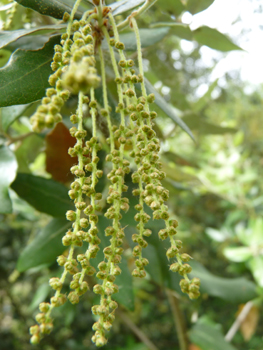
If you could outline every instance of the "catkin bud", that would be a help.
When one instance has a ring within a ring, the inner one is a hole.
[[[40,342],[40,338],[39,334],[34,334],[30,339],[30,343],[33,345],[35,345],[39,343]]]
[[[75,304],[79,303],[79,297],[77,293],[75,292],[70,292],[68,296],[68,300],[73,304]]]
[[[39,332],[39,326],[37,325],[33,325],[35,326],[31,326],[29,331],[31,335],[38,334]]]
[[[70,210],[66,212],[66,216],[67,220],[71,221],[75,221],[76,219],[76,213],[74,211]]]

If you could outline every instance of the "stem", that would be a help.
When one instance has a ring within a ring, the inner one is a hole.
[[[109,107],[107,95],[106,73],[105,66],[103,52],[100,44],[98,48],[99,53],[101,69],[102,88],[103,90],[103,99],[104,107],[108,113],[106,119],[107,117],[107,121],[110,137],[110,141],[111,151],[113,151],[114,147],[114,139],[112,129],[112,125],[109,113]]]
[[[173,318],[175,325],[178,338],[179,342],[180,350],[187,350],[188,348],[188,340],[187,338],[185,324],[182,312],[181,311],[177,300],[174,296],[172,291],[168,289],[165,289],[172,312]]]
[[[182,25],[182,23],[178,22],[170,22],[172,23],[166,22],[157,22],[159,23],[155,23],[148,26],[151,28],[155,28],[166,27],[174,27],[178,26],[178,24]]]
[[[92,137],[96,138],[97,137],[96,116],[96,108],[91,107],[90,112],[92,120]],[[97,170],[97,166],[94,162],[94,167],[92,171],[91,180],[91,186],[95,191],[95,187],[97,182],[97,176],[96,174]],[[92,213],[89,215],[91,215],[95,214],[96,196],[96,192],[94,192],[90,194],[90,204],[92,205],[93,209]],[[94,244],[93,242],[89,242],[89,244],[88,248],[85,253],[86,258],[90,261],[91,257],[90,250]],[[79,281],[81,285],[83,281],[88,267],[82,267],[81,276]],[[91,101],[95,101],[95,93],[94,88],[90,88],[90,99]],[[96,147],[92,147],[92,160],[94,160],[97,156],[97,151]],[[90,221],[90,229],[94,229],[96,227],[96,223],[94,221]],[[83,178],[83,183],[85,183],[85,181]]]
[[[139,70],[140,75],[141,73],[142,79],[141,85],[142,95],[146,100],[145,108],[146,112],[150,113],[150,110],[149,105],[147,101],[147,93],[144,81],[143,61],[142,57],[141,42],[139,30],[137,23],[134,17],[133,19],[132,17],[131,22],[135,33],[137,45],[137,54]],[[151,122],[149,118],[148,117],[147,124],[148,126],[152,128]]]
[[[93,107],[91,110],[92,120],[92,133],[93,137],[96,137],[96,111]],[[91,101],[95,100],[95,95],[94,88],[91,88],[90,91],[90,97]]]
[[[152,342],[142,331],[142,330],[137,327],[127,315],[120,311],[118,311],[118,314],[122,320],[134,333],[148,348],[150,350],[158,350],[158,349]]]
[[[133,18],[132,17],[131,22],[136,36],[137,48],[138,62],[139,68],[139,72],[142,76],[142,77],[144,76],[143,65],[142,55],[141,44],[140,36],[139,31],[136,20]],[[141,84],[142,93],[143,97],[145,97],[147,100],[147,94],[144,82],[143,80]],[[148,111],[149,113],[149,110]]]
[[[113,29],[114,35],[116,41],[120,41],[119,33],[118,32],[118,28],[115,21],[114,17],[111,12],[108,15]],[[118,50],[121,59],[126,60],[126,58],[123,52],[123,50]]]
[[[131,18],[135,18],[139,16],[149,9],[157,0],[146,0],[146,1],[143,6],[142,6],[137,10],[133,11],[131,15],[128,17],[122,22],[117,26],[119,30],[123,30],[124,28],[128,26]]]
[[[96,126],[96,111],[93,107],[91,110],[92,120],[92,133],[93,137],[96,137],[97,133]],[[93,170],[92,175],[92,187],[95,188],[96,184],[96,173],[97,167],[96,165],[96,169]],[[91,88],[90,93],[90,95],[91,101],[95,100],[95,95],[94,88]],[[93,147],[92,152],[92,159],[96,159],[95,158],[97,155],[97,151],[95,147]],[[95,194],[92,194],[91,197],[91,204],[95,209]],[[95,225],[92,221],[92,227],[96,226]],[[94,212],[95,214],[95,210],[94,208]]]
[[[82,18],[85,22],[86,21],[87,24],[91,22],[92,19],[97,19],[98,17],[97,13],[93,13],[93,11],[88,11],[86,12],[85,12]],[[87,18],[88,16],[88,20]]]
[[[64,270],[60,278],[60,282],[62,283],[62,287],[60,289],[56,290],[55,297],[57,297],[61,294],[61,290],[65,281],[68,272],[64,267]],[[74,251],[74,245],[71,245],[70,248],[68,255],[68,259],[72,259],[72,258]],[[49,310],[46,315],[49,317],[52,311],[55,306],[55,305],[51,303],[50,306]]]
[[[103,26],[103,22],[102,7],[102,1],[100,0],[99,6],[97,6],[98,12],[98,21],[99,27],[102,27]]]
[[[108,15],[113,29],[114,35],[115,40],[118,42],[120,41],[118,30],[114,17],[111,12]],[[118,48],[118,52],[120,56],[121,60],[127,61],[124,53],[123,50],[119,49]],[[130,69],[126,69],[122,68],[122,74],[124,78],[125,74],[126,73],[131,76],[132,75],[130,71]],[[135,96],[133,97],[133,101],[135,104],[136,100],[136,95],[134,87],[134,84],[130,83],[131,86],[130,86],[133,90],[135,94]],[[125,96],[126,104],[128,106],[130,100],[128,96]],[[126,83],[125,83],[123,84],[125,91],[129,88],[128,87]]]
[[[84,96],[82,92],[79,92],[78,99],[78,131],[83,131],[83,98]],[[74,233],[77,233],[80,227],[80,224],[79,224],[81,216],[81,210],[77,208],[76,213],[76,219],[74,229]],[[83,156],[80,152],[80,154],[78,154],[78,165],[80,169],[83,169],[84,164],[83,163]],[[82,190],[79,190],[77,201],[80,202],[82,201]],[[79,178],[80,187],[81,189],[84,183],[84,179],[82,176],[81,178]],[[82,139],[78,139],[76,143],[82,147]]]
[[[77,0],[74,5],[71,12],[70,17],[68,24],[67,29],[68,38],[70,38],[72,24],[74,19],[75,14],[82,0]]]
[[[111,59],[113,68],[116,78],[120,78],[120,76],[117,64],[112,46],[110,44],[110,38],[106,28],[104,26],[103,28],[103,32],[108,44]],[[119,102],[123,104],[124,100],[123,99],[123,90],[121,84],[117,84],[117,89]],[[121,125],[125,126],[125,120],[124,111],[123,108],[120,112],[121,116]]]

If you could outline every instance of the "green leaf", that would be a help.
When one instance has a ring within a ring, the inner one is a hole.
[[[193,103],[192,108],[193,111],[196,112],[200,112],[211,100],[211,95],[215,88],[217,87],[218,83],[218,79],[215,80],[215,81],[211,83],[207,91],[197,102]]]
[[[165,100],[156,90],[149,81],[145,78],[144,79],[146,87],[148,93],[154,93],[155,97],[155,101],[156,105],[162,109],[165,114],[169,117],[178,125],[194,140],[195,140],[193,135],[191,131],[184,121],[179,117],[177,113],[173,107],[168,104]]]
[[[240,303],[245,302],[254,298],[257,296],[256,289],[256,285],[252,282],[245,278],[224,278],[216,276],[211,273],[204,267],[199,263],[195,261],[191,261],[191,265],[193,269],[190,275],[191,278],[196,277],[200,278],[201,282],[201,286],[200,289],[201,293],[206,293],[211,296],[218,297],[225,300],[236,303]]]
[[[166,11],[170,14],[172,15],[179,16],[184,10],[185,12],[185,7],[182,2],[181,0],[166,0],[164,1],[158,1],[157,6],[162,10]]]
[[[144,253],[144,257],[147,258],[150,263],[147,265],[146,270],[150,275],[153,281],[154,281],[161,286],[163,286],[166,275],[163,274],[161,259],[155,246],[151,244],[149,244]],[[168,266],[166,266],[166,267],[168,271]]]
[[[205,231],[208,236],[213,240],[217,242],[223,242],[228,239],[231,238],[232,238],[231,231],[227,228],[223,226],[220,230],[217,230],[213,228],[208,227]]]
[[[10,51],[6,49],[2,49],[1,51],[0,49],[0,68],[7,64],[8,61],[11,55],[11,52]]]
[[[200,321],[199,321],[195,324],[189,332],[189,337],[192,343],[198,346],[203,350],[236,350],[236,348],[234,347],[225,340],[223,335],[221,331],[214,326],[208,324],[204,324],[201,319]]]
[[[152,220],[151,219],[147,225],[147,228],[151,229],[153,233],[147,240],[149,244],[147,248],[144,251],[144,255],[149,261],[149,265],[146,266],[146,270],[154,281],[163,287],[166,287],[176,291],[177,293],[182,294],[179,285],[181,278],[178,274],[174,273],[169,270],[169,262],[166,255],[166,252],[170,246],[168,241],[160,241],[158,234],[159,230],[164,226],[160,223]],[[148,215],[150,212],[148,210]]]
[[[221,33],[215,29],[205,26],[202,26],[193,31],[193,36],[196,41],[201,45],[205,45],[213,49],[225,52],[227,51],[236,50],[242,50],[239,46],[235,45],[227,36]]]
[[[232,261],[235,262],[242,262],[246,261],[252,257],[252,253],[250,248],[248,247],[226,247],[223,252],[226,257],[227,258]]]
[[[45,89],[49,86],[48,81],[49,76],[52,72],[50,65],[54,52],[54,45],[60,42],[57,36],[51,38],[44,48],[36,51],[27,51],[18,49],[13,53],[9,62],[4,68],[0,69],[0,107],[4,107],[12,105],[24,104],[32,102],[42,98],[45,94]]]
[[[44,139],[38,134],[31,134],[30,136],[23,140],[21,146],[16,149],[15,154],[17,159],[18,165],[18,172],[21,173],[27,173],[31,174],[30,165],[33,165],[37,157],[41,157],[42,152],[45,146]]]
[[[40,14],[49,16],[53,17],[57,19],[62,19],[65,12],[71,13],[72,8],[73,7],[68,5],[62,0],[15,0],[16,2],[25,7],[30,8],[40,13]],[[75,19],[79,19],[82,17],[82,13],[78,11],[75,15]]]
[[[29,104],[24,104],[26,105],[17,105],[13,106],[5,107],[1,109],[1,116],[2,130],[5,132],[7,132],[8,128],[16,119],[20,117],[29,106]]]
[[[112,12],[114,16],[118,15],[134,8],[140,5],[146,1],[144,0],[124,0],[122,1],[116,2],[112,4],[109,5],[111,8],[113,12]]]
[[[263,287],[263,257],[262,255],[260,256],[256,256],[252,259],[250,260],[248,264],[256,281],[260,287]]]
[[[196,159],[187,158],[176,153],[172,151],[167,151],[162,153],[162,156],[170,162],[172,162],[179,166],[187,166],[197,168],[199,168]]]
[[[120,292],[115,295],[114,294],[114,299],[129,310],[134,310],[134,300],[133,283],[132,276],[128,266],[127,258],[123,257],[122,256],[122,260],[119,266],[121,269],[122,273],[118,276],[116,278],[115,282],[118,286],[119,287],[119,291]]]
[[[176,167],[170,167],[168,163],[163,161],[162,168],[168,178],[174,181],[179,182],[190,182],[192,186],[195,182],[195,184],[201,184],[200,181],[195,175],[189,174],[181,170],[178,166]]]
[[[189,0],[187,1],[186,10],[193,14],[195,14],[204,10],[208,8],[214,1],[215,0]]]
[[[18,196],[25,200],[36,209],[41,212],[48,214],[54,217],[65,217],[66,211],[70,209],[74,210],[73,202],[69,199],[68,194],[68,189],[63,185],[51,179],[47,179],[29,174],[19,173],[15,181],[13,182],[12,187],[16,192]]]
[[[249,222],[249,228],[247,234],[247,240],[249,241],[250,245],[251,246],[255,246],[262,245],[263,243],[263,219],[262,217],[258,217],[254,219],[251,219]]]
[[[4,214],[11,213],[12,211],[12,203],[10,198],[8,189],[10,184],[12,183],[15,178],[17,169],[17,163],[16,158],[13,153],[8,147],[4,146],[0,146],[0,213]]]
[[[0,37],[0,49],[21,38],[25,36],[36,34],[40,34],[42,35],[51,33],[59,31],[60,32],[66,29],[66,25],[64,24],[51,24],[53,25],[49,25],[35,28],[25,29],[23,29],[11,31],[1,32]]]
[[[203,119],[199,114],[189,112],[191,113],[185,113],[183,117],[183,121],[188,125],[191,130],[196,130],[200,133],[206,135],[206,134],[210,134],[219,135],[227,133],[234,133],[238,130],[237,129],[229,127],[222,127],[218,125],[213,124]]]
[[[112,87],[109,82],[107,86],[108,88],[107,94],[109,105],[112,109],[112,111],[110,117],[114,125],[115,124],[119,124],[120,122],[120,116],[118,112],[117,114],[115,110],[116,102],[111,93],[111,89]],[[102,87],[97,87],[99,88],[95,89],[95,98],[96,98],[100,105],[103,105],[103,92]]]
[[[173,35],[177,36],[182,39],[189,40],[193,40],[193,34],[189,26],[185,24],[179,23],[175,23],[172,25],[170,25],[171,30],[170,31]]]
[[[161,22],[151,25],[152,28],[166,27],[169,27],[170,29],[170,34],[177,36],[182,39],[189,40],[193,40],[193,34],[189,26],[189,25],[181,23],[173,22]]]
[[[45,301],[50,292],[50,286],[48,283],[44,283],[40,285],[36,291],[32,300],[29,306],[29,309],[31,312],[38,308],[38,307],[40,303]]]
[[[166,36],[169,31],[169,28],[154,28],[150,29],[139,29],[141,42],[141,47],[144,48],[148,47],[155,44],[160,41]],[[120,35],[120,39],[125,45],[125,50],[133,51],[137,51],[137,46],[135,34],[134,32],[128,32],[130,33],[125,33]]]
[[[62,254],[65,249],[61,242],[62,238],[71,225],[72,224],[65,219],[52,219],[47,226],[43,228],[22,252],[18,260],[17,265],[17,269],[19,272],[23,272],[31,268],[44,264],[49,264],[54,263],[58,255]]]

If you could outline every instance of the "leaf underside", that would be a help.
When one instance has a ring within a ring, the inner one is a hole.
[[[24,104],[26,105],[16,105],[2,108],[1,111],[1,116],[2,128],[4,132],[7,132],[9,126],[18,118],[24,113],[29,106],[29,104]]]
[[[146,1],[144,0],[121,0],[123,1],[118,1],[112,4],[109,4],[109,6],[112,10],[113,15],[115,16],[125,12],[134,8],[140,5]]]
[[[44,34],[48,34],[53,32],[60,31],[66,28],[66,24],[52,24],[54,25],[41,26],[41,27],[26,29],[22,29],[10,31],[2,31],[0,35],[0,49],[14,42],[19,39],[29,35],[31,36],[36,34],[36,33],[44,35]]]

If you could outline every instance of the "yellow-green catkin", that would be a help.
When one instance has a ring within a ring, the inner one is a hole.
[[[56,292],[49,303],[40,304],[40,312],[36,317],[36,321],[40,324],[30,328],[31,338],[31,343],[37,343],[44,334],[50,332],[52,328],[52,324],[51,313],[53,308],[64,304],[67,299],[73,304],[79,303],[79,297],[88,290],[88,284],[84,279],[85,275],[93,275],[96,271],[90,264],[89,260],[95,257],[99,249],[100,240],[97,236],[98,230],[96,226],[98,219],[96,211],[101,210],[99,201],[102,197],[100,193],[96,193],[95,188],[99,178],[102,176],[102,171],[97,169],[98,160],[97,153],[101,148],[96,136],[96,102],[94,96],[94,85],[93,81],[99,82],[99,78],[94,67],[94,51],[93,38],[88,34],[90,27],[85,26],[84,30],[87,30],[87,34],[83,34],[85,40],[81,41],[79,35],[74,38],[71,44],[71,49],[72,57],[69,63],[69,71],[70,65],[90,58],[94,69],[90,70],[91,63],[85,72],[85,76],[88,80],[88,84],[83,85],[82,82],[76,87],[79,82],[78,78],[75,80],[74,93],[78,93],[78,108],[76,114],[72,115],[70,119],[73,124],[78,124],[70,129],[70,135],[76,138],[76,143],[74,147],[69,149],[69,154],[73,157],[78,157],[78,164],[72,167],[71,171],[75,178],[72,184],[69,193],[70,198],[74,200],[75,210],[69,210],[66,214],[67,219],[72,222],[72,227],[62,239],[63,245],[70,248],[67,256],[61,255],[57,260],[59,265],[63,266],[64,270],[60,278],[50,278],[50,285]],[[93,137],[85,143],[85,139],[87,134],[83,127],[83,104],[88,104],[93,120]],[[76,260],[74,256],[74,248],[82,245],[84,240],[89,242],[89,248],[85,254],[79,254]],[[68,274],[72,274],[72,280],[70,284],[71,291],[67,296],[61,292],[65,279]],[[65,86],[67,83],[67,75],[62,76],[60,80]],[[90,91],[91,101],[83,94]],[[91,175],[87,175],[90,171]],[[79,271],[79,263],[81,267]]]
[[[105,345],[107,341],[106,332],[109,331],[115,318],[114,312],[117,307],[117,303],[112,299],[112,295],[118,292],[118,286],[114,283],[115,279],[121,272],[118,265],[121,260],[121,255],[123,252],[122,244],[124,236],[124,231],[121,225],[120,221],[122,217],[121,212],[129,209],[129,202],[128,198],[123,197],[122,193],[126,191],[128,187],[124,184],[125,174],[130,172],[129,161],[124,159],[124,148],[126,141],[125,135],[126,131],[123,98],[123,94],[122,85],[117,87],[120,109],[121,121],[119,126],[112,127],[109,114],[110,113],[108,104],[104,60],[102,51],[100,47],[99,50],[103,90],[104,107],[102,111],[102,115],[107,118],[108,127],[110,136],[109,140],[110,148],[110,154],[105,158],[112,163],[112,168],[107,176],[111,183],[109,187],[109,192],[107,197],[107,201],[110,205],[105,214],[106,218],[112,221],[112,226],[107,227],[105,231],[106,236],[111,236],[110,245],[104,249],[104,260],[99,265],[99,271],[96,276],[98,279],[102,280],[101,284],[96,284],[93,289],[94,293],[100,294],[100,304],[92,307],[93,314],[99,316],[98,321],[92,326],[95,333],[91,340],[98,346]],[[112,64],[115,73],[116,79],[120,79],[117,63],[111,46],[109,46]],[[109,36],[106,28],[102,29],[109,44]]]
[[[157,117],[155,112],[150,112],[149,104],[154,102],[154,94],[147,95],[146,87],[144,83],[142,57],[139,30],[135,19],[131,17],[131,26],[134,30],[136,36],[137,42],[138,61],[140,78],[141,78],[142,101],[141,113],[140,117],[144,119],[145,121],[139,120],[139,128],[137,136],[137,145],[140,150],[137,155],[140,159],[140,166],[137,172],[138,176],[141,176],[145,186],[143,193],[144,201],[153,211],[153,218],[158,220],[162,219],[166,227],[159,231],[159,238],[164,239],[169,237],[171,245],[166,253],[168,260],[175,258],[177,261],[170,265],[170,270],[177,272],[184,278],[180,281],[181,290],[189,295],[190,299],[195,299],[200,295],[199,288],[200,283],[198,279],[189,280],[188,275],[192,270],[190,265],[183,262],[187,262],[192,258],[188,255],[179,253],[182,246],[182,242],[175,239],[176,231],[178,224],[176,220],[171,220],[168,212],[168,208],[165,204],[169,197],[169,191],[163,187],[161,182],[164,178],[165,174],[161,169],[162,166],[158,155],[160,148],[159,142],[152,127],[152,120]]]
[[[125,94],[125,104],[126,106],[125,111],[130,117],[128,126],[129,130],[127,136],[131,137],[130,141],[133,149],[130,155],[133,159],[138,149],[136,139],[136,135],[139,129],[138,125],[140,125],[138,119],[140,118],[141,100],[137,98],[134,84],[141,82],[142,78],[138,75],[135,74],[134,65],[134,60],[127,60],[124,53],[125,46],[120,40],[116,25],[112,14],[109,14],[110,21],[112,25],[114,33],[114,39],[112,39],[112,43],[118,51],[120,56],[120,59],[118,63],[121,68],[123,85]],[[137,243],[133,250],[133,254],[136,258],[135,265],[136,263],[136,267],[131,274],[136,277],[146,277],[145,267],[149,263],[147,259],[142,256],[142,248],[146,248],[148,244],[145,238],[149,236],[152,232],[148,229],[145,229],[145,224],[149,221],[150,217],[144,210],[144,203],[142,194],[143,186],[142,177],[138,177],[138,190],[135,190],[139,197],[139,202],[134,208],[139,212],[135,216],[135,221],[138,221],[137,227],[138,233],[133,234],[132,238],[135,243]],[[137,157],[135,164],[139,164],[141,160]]]
[[[162,220],[163,227],[158,234],[161,240],[170,239],[170,246],[166,253],[168,260],[171,261],[170,270],[179,273],[183,278],[180,282],[181,289],[192,299],[198,298],[200,281],[196,278],[190,280],[187,275],[192,271],[188,263],[191,258],[187,253],[181,253],[182,242],[176,238],[178,222],[170,216],[166,203],[169,198],[169,192],[161,183],[165,177],[160,160],[160,143],[154,130],[154,121],[157,116],[156,112],[150,109],[150,104],[154,102],[154,94],[148,94],[145,86],[139,30],[135,18],[130,15],[130,25],[136,35],[138,58],[138,69],[133,60],[127,59],[124,52],[125,46],[120,40],[114,17],[107,6],[103,6],[101,0],[94,1],[95,9],[86,13],[80,21],[73,20],[74,13],[64,15],[64,21],[68,21],[67,33],[62,35],[61,45],[55,45],[55,54],[51,66],[54,72],[48,80],[51,85],[31,121],[34,130],[39,131],[46,127],[51,127],[62,118],[60,112],[66,100],[72,95],[78,95],[78,109],[70,118],[73,125],[70,129],[70,133],[76,140],[75,146],[69,149],[69,154],[78,159],[78,163],[72,167],[71,171],[75,178],[69,191],[69,197],[74,201],[75,209],[66,213],[67,219],[72,222],[72,228],[67,231],[62,241],[68,252],[58,257],[58,264],[64,268],[61,277],[51,278],[49,282],[55,293],[48,303],[41,303],[39,307],[40,312],[36,317],[37,325],[30,327],[31,339],[32,344],[38,343],[43,335],[50,332],[53,326],[51,314],[53,308],[64,304],[67,299],[73,304],[77,304],[80,298],[89,288],[85,277],[95,275],[98,282],[93,286],[93,292],[101,297],[99,303],[91,308],[96,320],[92,328],[95,332],[91,340],[99,347],[107,344],[107,332],[111,329],[115,316],[115,311],[118,305],[113,296],[119,291],[114,279],[122,272],[119,266],[123,252],[124,228],[122,224],[122,213],[129,211],[129,199],[123,195],[129,189],[125,183],[125,176],[133,169],[132,180],[137,186],[133,191],[133,195],[139,197],[135,208],[137,212],[134,218],[137,223],[137,231],[132,235],[132,239],[136,244],[133,250],[135,265],[131,275],[142,278],[146,276],[145,267],[150,263],[143,255],[143,248],[148,247],[147,239],[152,233],[147,224],[150,219]],[[99,139],[97,118],[99,114],[106,120],[109,136],[107,140],[109,153],[106,157],[109,185],[106,201],[108,206],[105,215],[110,223],[104,233],[98,231],[98,223],[102,207],[101,202],[103,195],[96,191],[96,186],[103,174],[99,166],[98,152],[102,149]],[[107,42],[111,63],[114,72],[118,100],[116,111],[120,116],[119,124],[112,125],[111,110],[108,100],[105,61],[101,43],[103,39]],[[92,262],[100,248],[100,234],[110,237],[110,244],[103,249],[104,259],[99,263],[97,272]],[[92,122],[92,136],[88,141],[84,120],[84,105]],[[100,106],[95,97],[95,89],[102,84],[103,102]],[[74,255],[75,248],[82,246],[84,242],[88,242],[88,247],[84,254]],[[72,276],[69,286],[71,291],[67,294],[62,291],[67,275]],[[97,75],[96,54],[99,58],[101,78]],[[141,94],[136,93],[135,84],[140,84]],[[150,215],[146,212],[147,207],[151,208]],[[74,11],[77,7],[81,0],[77,0]]]

